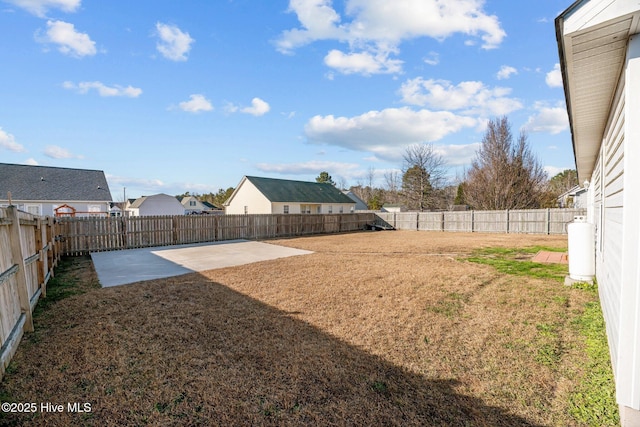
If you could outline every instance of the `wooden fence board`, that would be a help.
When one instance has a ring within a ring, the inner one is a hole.
[[[39,298],[46,295],[46,286],[59,257],[53,231],[54,223],[52,219],[43,219],[17,210],[13,205],[8,208],[0,208],[0,378],[1,378],[24,333],[33,330],[32,311]]]
[[[57,218],[56,234],[62,236],[62,247],[65,255],[76,255],[90,252],[147,247],[242,239],[266,239],[278,237],[363,230],[366,224],[372,224],[375,218],[373,213],[351,213],[347,214],[295,214],[215,215],[207,216],[193,215],[166,217],[158,216],[119,218],[109,218],[99,217]]]

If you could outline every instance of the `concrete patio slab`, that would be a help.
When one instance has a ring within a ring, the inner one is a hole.
[[[100,282],[103,288],[142,281],[175,276],[195,272],[240,265],[261,261],[313,253],[309,251],[260,242],[241,240],[186,245],[157,247],[92,253],[91,257]]]

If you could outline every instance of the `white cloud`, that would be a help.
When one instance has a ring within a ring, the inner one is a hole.
[[[353,53],[346,54],[333,48],[326,56],[324,60],[326,65],[339,71],[345,74],[350,74],[357,73],[365,75],[388,73],[397,73],[401,72],[403,62],[399,60],[390,59],[386,53],[373,53],[369,52]]]
[[[36,41],[43,43],[52,43],[58,45],[58,50],[64,54],[75,57],[92,56],[96,54],[95,42],[91,40],[89,36],[85,33],[77,32],[73,24],[62,21],[51,21],[50,19],[47,23],[47,29],[44,36],[39,32],[36,33]]]
[[[160,39],[156,46],[158,51],[167,59],[175,61],[186,61],[192,44],[195,40],[187,33],[182,31],[175,25],[164,24],[158,22],[156,25],[156,34]]]
[[[569,124],[567,112],[564,105],[549,106],[543,103],[536,103],[534,107],[538,112],[530,117],[524,127],[529,132],[545,132],[553,134],[557,134],[569,129]]]
[[[252,107],[246,107],[241,110],[242,112],[256,116],[261,116],[265,114],[270,111],[270,105],[262,99],[256,97],[252,99]]]
[[[192,94],[189,101],[179,102],[179,108],[186,112],[197,113],[203,111],[209,111],[213,110],[213,106],[210,101],[200,94]]]
[[[81,159],[84,157],[81,155],[77,155],[72,153],[68,150],[58,146],[52,145],[46,146],[44,152],[45,156],[55,159]]]
[[[290,0],[288,11],[296,14],[300,23],[303,28],[284,31],[281,36],[276,42],[277,49],[283,53],[290,53],[296,48],[312,42],[316,40],[331,39],[336,39],[343,40],[347,38],[347,34],[340,24],[340,17],[336,11],[331,7],[331,0]]]
[[[284,31],[275,42],[276,48],[283,53],[292,53],[295,49],[318,40],[332,40],[348,43],[352,52],[339,56],[335,53],[328,59],[337,61],[338,65],[343,65],[347,59],[360,62],[367,59],[367,63],[380,55],[387,56],[391,53],[397,53],[399,45],[404,41],[421,37],[429,37],[441,40],[459,33],[481,40],[483,49],[493,49],[500,45],[506,35],[496,15],[487,15],[483,9],[484,2],[480,0],[471,0],[444,2],[440,0],[407,0],[391,3],[387,0],[346,0],[345,17],[351,17],[350,21],[346,20],[333,8],[331,0],[289,0],[289,12],[295,13],[300,23],[300,27]],[[378,68],[386,72],[398,72],[402,62],[388,59],[377,63],[394,65]],[[371,74],[371,64],[363,70]],[[325,59],[325,63],[329,66],[335,62]]]
[[[15,137],[13,135],[6,132],[0,127],[0,149],[5,149],[14,152],[25,152],[26,150],[23,145],[20,144],[15,141]]]
[[[32,158],[28,158],[25,162],[26,165],[30,165],[35,166],[39,165],[39,164],[36,160]]]
[[[315,116],[305,125],[305,134],[309,142],[315,144],[325,144],[339,146],[353,150],[371,152],[382,158],[395,159],[399,158],[403,149],[409,144],[438,141],[448,135],[466,128],[477,126],[478,121],[473,118],[456,115],[450,112],[434,112],[427,110],[415,111],[407,107],[397,109],[393,108],[377,111],[371,111],[362,115],[353,117]]]
[[[553,177],[558,174],[568,169],[575,169],[575,165],[571,165],[573,166],[558,167],[554,166],[544,166],[543,168],[547,173],[549,177]]]
[[[119,185],[117,186],[132,187],[142,187],[156,189],[160,189],[166,186],[165,185],[164,182],[158,179],[138,178],[125,177],[107,174],[106,173],[106,177],[109,183],[114,183]]]
[[[401,85],[400,92],[403,102],[411,105],[426,106],[436,109],[453,110],[466,115],[493,116],[502,116],[522,108],[522,104],[519,100],[506,96],[511,93],[511,89],[502,87],[488,88],[480,81],[466,81],[454,86],[451,82],[444,80],[424,79],[419,77],[407,81]]]
[[[508,79],[513,75],[519,74],[516,68],[509,66],[503,65],[499,71],[498,72],[496,76],[498,80]]]
[[[446,163],[451,166],[461,166],[470,164],[475,157],[476,153],[481,146],[481,143],[477,143],[454,145],[453,144],[447,145],[434,145],[434,151],[438,154],[442,156]]]
[[[344,174],[358,169],[360,165],[353,163],[349,163],[325,161],[308,161],[306,162],[273,164],[267,163],[260,163],[256,165],[257,169],[263,172],[272,173],[296,175],[312,174],[316,174],[323,171],[332,171]]]
[[[63,88],[77,91],[79,93],[84,94],[88,93],[91,89],[95,89],[101,97],[125,97],[136,98],[142,94],[142,89],[129,86],[125,87],[118,85],[116,85],[109,87],[98,81],[90,82],[81,82],[77,84],[67,81],[63,83]]]
[[[429,54],[425,59],[424,57],[424,62],[429,65],[434,65],[432,66],[438,65],[440,61],[439,54],[436,52],[429,52]]]
[[[553,70],[547,73],[545,81],[548,86],[553,88],[558,87],[563,87],[563,82],[562,75],[560,67],[560,64],[556,63]]]
[[[75,12],[79,7],[81,3],[81,0],[4,0],[7,2],[15,5],[26,10],[31,13],[39,17],[45,17],[46,13],[49,9],[59,9],[65,12]]]

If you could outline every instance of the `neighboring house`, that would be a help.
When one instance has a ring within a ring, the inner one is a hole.
[[[185,196],[183,197],[179,197],[177,198],[185,209],[185,214],[200,214],[210,209],[203,203],[194,196]]]
[[[354,212],[356,203],[331,184],[257,177],[245,176],[225,203],[225,214],[234,214],[308,213],[316,214],[345,213]]]
[[[587,208],[587,201],[588,189],[577,185],[572,188],[558,196],[557,203],[559,208]]]
[[[640,241],[640,110],[640,3],[636,0],[582,0],[574,3],[556,19],[556,31],[568,113],[579,182],[588,182],[587,220],[595,226],[595,263],[599,294],[604,317],[615,380],[616,396],[623,426],[640,425]]]
[[[0,163],[0,206],[6,206],[10,203],[8,193],[11,193],[11,203],[15,205],[21,210],[37,215],[48,216],[77,216],[108,215],[112,197],[103,171],[80,169]]]
[[[369,210],[367,203],[360,199],[356,194],[349,190],[343,190],[343,193],[356,203],[355,205],[355,209],[356,211]]]
[[[208,202],[204,201],[202,203],[206,208],[205,212],[209,214],[224,214],[224,208],[220,208],[220,207]]]
[[[119,202],[111,202],[110,205],[110,216],[116,217],[120,217],[123,216],[124,208],[125,203]]]
[[[136,199],[129,198],[124,202],[112,202],[110,205],[110,216],[115,217],[122,217],[131,216],[131,212],[127,210]]]
[[[147,196],[143,196],[137,199],[127,208],[127,212],[129,212],[130,216],[166,216],[185,215],[185,208],[176,197],[161,193],[155,195]]]

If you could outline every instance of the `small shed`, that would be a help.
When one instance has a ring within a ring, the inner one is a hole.
[[[167,216],[184,215],[185,213],[185,207],[180,203],[176,197],[162,193],[149,196],[143,196],[137,199],[127,208],[127,212],[129,212],[130,216]]]

